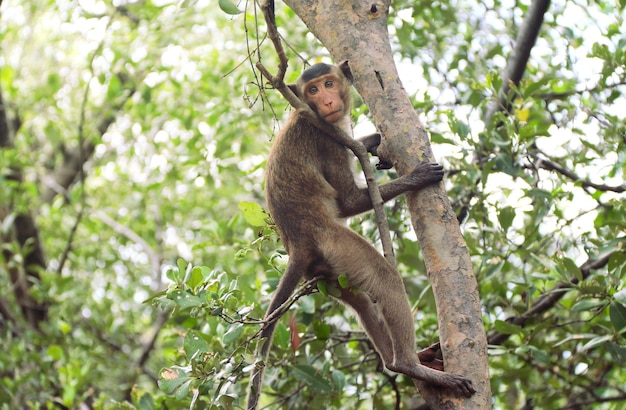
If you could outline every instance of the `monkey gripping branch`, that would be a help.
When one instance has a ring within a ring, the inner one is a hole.
[[[486,338],[482,322],[476,280],[473,273],[471,261],[457,221],[441,184],[434,184],[418,191],[407,192],[407,202],[415,231],[421,246],[438,309],[441,346],[444,354],[446,375],[461,374],[473,382],[468,389],[476,389],[477,393],[468,399],[469,394],[458,394],[458,389],[437,389],[427,377],[404,368],[393,368],[402,358],[392,358],[389,368],[408,374],[415,379],[428,380],[432,384],[417,382],[421,394],[432,408],[490,408],[490,395],[486,344]],[[394,165],[402,177],[415,172],[415,163],[433,163],[427,132],[415,112],[399,80],[394,64],[387,31],[389,2],[363,2],[356,5],[322,1],[314,2],[285,1],[338,61],[349,60],[355,86],[372,112],[375,124],[382,134],[381,144],[377,152]],[[273,5],[272,0],[263,6],[270,36],[280,59],[279,73],[272,82],[272,76],[266,76],[279,91],[287,88],[282,81],[287,67],[287,60],[275,28]],[[288,101],[304,113],[308,109],[292,92],[283,92]],[[252,383],[251,393],[258,398],[259,386]],[[260,384],[260,376],[252,379]],[[259,69],[269,75],[260,64]],[[345,145],[350,147],[350,142],[346,140]],[[379,199],[373,198],[374,205]],[[385,352],[380,352],[384,359]]]

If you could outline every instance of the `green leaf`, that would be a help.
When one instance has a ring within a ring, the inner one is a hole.
[[[524,333],[524,330],[520,326],[500,320],[496,320],[494,324],[495,329],[499,332],[503,334],[519,334]]]
[[[626,289],[622,289],[622,290],[618,292],[613,296],[615,300],[616,301],[622,305],[626,307]]]
[[[581,272],[580,268],[576,265],[574,261],[569,258],[563,258],[562,262],[565,267],[571,276],[575,278],[580,282],[584,281],[583,280],[582,272]]]
[[[164,393],[170,394],[174,393],[182,384],[190,380],[190,378],[186,369],[178,366],[174,366],[162,369],[159,374],[159,387]]]
[[[536,81],[529,81],[524,83],[525,88],[523,91],[524,95],[529,96],[530,96],[537,93],[541,91],[545,93],[544,89],[545,85],[551,80],[548,78],[544,78]]]
[[[194,289],[205,279],[208,268],[204,267],[196,266],[191,269],[188,273],[185,278],[185,284],[192,289]]]
[[[311,295],[307,295],[302,297],[298,300],[298,305],[302,310],[304,312],[308,314],[314,314],[315,312],[315,300],[313,296]]]
[[[329,393],[332,389],[330,385],[327,380],[323,379],[312,366],[308,365],[295,365],[292,369],[294,376],[302,380],[310,386],[315,392],[324,393]]]
[[[589,299],[585,299],[575,303],[570,310],[573,312],[590,311],[595,310],[606,305],[605,301]]]
[[[461,121],[456,121],[456,132],[459,136],[459,137],[464,139],[465,138],[469,135],[470,131],[471,131],[469,127],[465,122]]]
[[[194,379],[189,379],[191,380],[186,380],[177,390],[175,395],[176,399],[181,400],[182,400],[189,396],[190,389],[192,380]]]
[[[56,73],[50,73],[47,78],[48,82],[48,87],[51,88],[56,91],[60,88],[62,82],[61,81],[60,76]]]
[[[490,278],[491,276],[499,274],[501,272],[503,267],[505,263],[504,261],[497,262],[499,263],[488,265],[488,266],[486,270],[485,275],[486,278]]]
[[[335,390],[342,392],[345,386],[346,382],[346,378],[344,373],[338,370],[333,370],[332,373],[332,378],[335,386]]]
[[[229,344],[237,340],[242,334],[244,329],[243,324],[239,323],[233,323],[224,335],[223,340],[224,344]]]
[[[65,385],[63,388],[62,401],[65,406],[69,407],[73,407],[72,404],[74,403],[76,396],[77,391],[75,385]]]
[[[497,155],[495,161],[497,169],[502,172],[512,176],[517,176],[518,172],[518,168],[514,162],[514,159],[507,153],[502,152]]]
[[[321,280],[320,279],[317,283],[317,287],[321,294],[325,296],[329,296],[328,295],[327,283],[325,281]]]
[[[235,3],[231,0],[219,0],[219,6],[221,10],[230,15],[236,15],[241,13],[241,12],[237,7]]]
[[[198,352],[210,352],[210,346],[202,336],[197,332],[191,329],[185,336],[183,344],[185,352],[188,358],[190,358]]]
[[[155,405],[153,397],[149,394],[147,393],[142,395],[138,402],[138,406],[139,410],[153,410],[155,409]]]
[[[226,394],[221,394],[219,398],[219,402],[223,405],[225,409],[232,409],[236,407],[232,404],[234,403],[238,396],[232,394],[224,393]]]
[[[314,329],[314,333],[317,339],[322,340],[328,340],[330,337],[331,331],[331,327],[326,323],[322,321],[315,321],[313,324]]]
[[[177,261],[177,267],[180,274],[180,277],[184,277],[185,272],[186,273],[189,263],[187,263],[184,259],[180,258],[178,258]]]
[[[336,283],[332,283],[327,286],[327,291],[329,295],[336,298],[340,298],[342,294],[341,295],[341,291]]]
[[[273,343],[276,346],[280,348],[285,349],[290,345],[290,332],[289,328],[282,323],[278,323],[276,327]]]
[[[71,331],[71,324],[63,320],[58,320],[57,322],[57,326],[60,331],[65,335],[69,334]]]
[[[252,202],[244,202],[239,202],[238,206],[242,213],[245,219],[251,226],[260,227],[266,226],[266,220],[268,215],[265,211],[259,204]]]
[[[508,229],[512,224],[512,222],[515,217],[515,211],[512,207],[508,206],[506,206],[499,211],[498,215],[498,219],[501,226],[504,231],[507,231]]]
[[[340,274],[337,279],[338,283],[341,288],[346,289],[348,288],[349,284],[348,278],[346,274]]]
[[[455,141],[445,137],[440,133],[435,132],[431,131],[430,134],[430,139],[433,144],[447,144],[456,145]]]
[[[54,345],[50,345],[47,349],[47,353],[53,360],[57,361],[62,359],[63,357],[63,351],[62,347],[56,344],[52,344]]]
[[[527,190],[527,194],[528,196],[532,196],[538,198],[542,198],[550,201],[553,200],[553,195],[548,191],[541,189],[533,188]]]
[[[14,76],[15,74],[15,70],[9,65],[7,64],[2,66],[2,70],[0,70],[0,81],[5,82],[3,83],[9,84],[13,83]]]
[[[609,259],[608,265],[607,265],[609,273],[616,277],[621,277],[626,271],[626,253],[622,252],[613,252]],[[624,300],[623,304],[626,304],[626,288],[623,292],[624,292]]]
[[[172,291],[167,293],[167,298],[172,300],[179,306],[183,309],[200,306],[205,303],[202,299],[185,291],[178,289]]]
[[[120,79],[118,75],[113,75],[111,78],[108,89],[107,90],[107,100],[113,100],[120,96],[121,94],[122,88],[122,84]]]
[[[588,342],[581,348],[581,352],[587,351],[592,349],[609,341],[613,338],[613,335],[602,335],[604,336],[599,336],[592,339]]]
[[[623,365],[626,361],[626,346],[625,346],[612,342],[607,343],[607,348],[613,359],[618,365]]]
[[[173,267],[168,267],[166,271],[166,277],[173,282],[177,284],[181,282],[182,278],[179,270]]]
[[[546,365],[548,365],[551,363],[550,356],[548,353],[541,349],[539,349],[534,346],[530,345],[529,348],[532,357],[536,360]]]
[[[620,333],[626,329],[626,307],[620,303],[615,302],[611,302],[609,310],[609,314],[611,322],[616,331]]]

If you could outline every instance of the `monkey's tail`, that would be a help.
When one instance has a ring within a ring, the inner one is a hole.
[[[281,316],[274,314],[289,298],[293,293],[303,275],[306,265],[297,261],[294,257],[290,257],[287,267],[280,281],[273,297],[267,309],[265,316],[265,321],[255,353],[256,364],[251,372],[246,402],[248,410],[256,410],[261,392],[262,380],[265,366],[271,345],[274,332],[277,323]]]

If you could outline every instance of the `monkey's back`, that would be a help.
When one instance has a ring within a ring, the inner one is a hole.
[[[331,137],[312,125],[298,114],[293,113],[275,140],[267,161],[265,186],[266,198],[271,215],[277,226],[288,253],[293,249],[298,249],[300,244],[309,249],[316,243],[315,236],[324,232],[324,227],[339,220],[339,211],[337,202],[338,190],[354,184],[350,154],[346,148],[334,141]]]

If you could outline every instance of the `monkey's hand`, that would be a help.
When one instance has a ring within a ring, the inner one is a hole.
[[[435,370],[429,367],[419,364],[417,366],[404,363],[396,363],[385,366],[390,370],[404,374],[415,379],[419,380],[448,389],[452,389],[458,394],[463,396],[470,397],[476,392],[470,380],[462,376]]]
[[[375,166],[377,170],[380,170],[389,169],[393,167],[393,165],[385,160],[379,159],[379,161]]]
[[[465,377],[448,373],[444,373],[448,376],[448,379],[446,387],[454,389],[462,395],[466,397],[470,397],[476,393],[476,391],[472,384],[470,380],[465,378]]]
[[[367,148],[365,149],[374,156],[379,157],[379,162],[376,166],[376,169],[380,170],[389,169],[393,167],[391,163],[382,158],[378,154],[377,149],[380,144],[381,140],[381,136],[379,133],[374,133],[357,139]]]
[[[415,167],[411,173],[405,176],[409,179],[414,190],[416,190],[438,182],[442,180],[444,175],[443,166],[437,163],[422,163]]]

